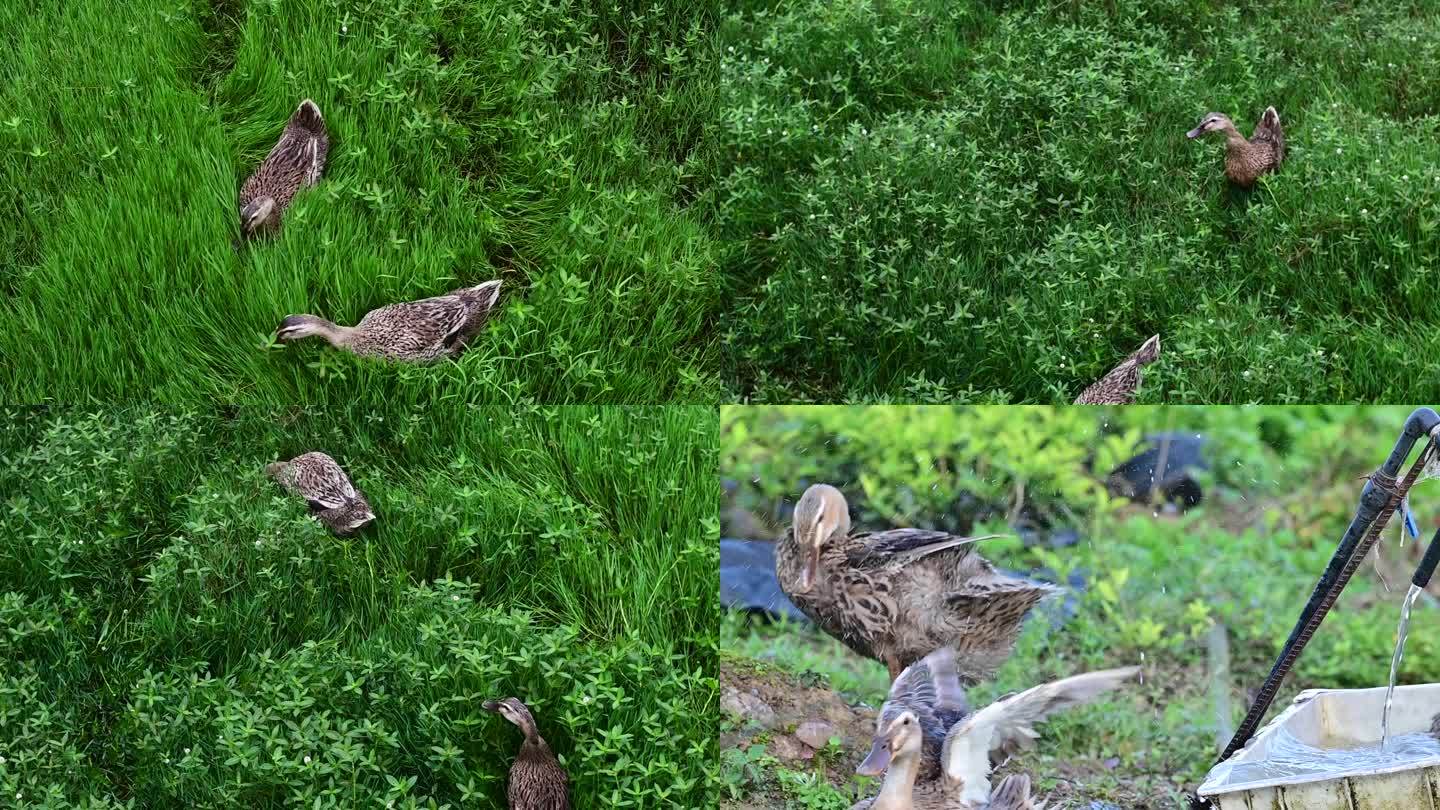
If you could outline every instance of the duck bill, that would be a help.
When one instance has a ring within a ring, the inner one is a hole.
[[[883,740],[876,739],[873,743],[870,752],[857,768],[856,775],[877,777],[884,774],[890,763],[891,755],[888,747]]]
[[[485,700],[482,704],[482,709],[491,712],[499,712],[499,702],[495,700]]]
[[[804,562],[799,576],[798,587],[801,592],[809,592],[814,586],[818,573],[820,552],[818,547],[811,547],[806,549]]]
[[[1205,133],[1202,127],[1198,127],[1191,130],[1186,133],[1186,137],[1189,139],[1196,139]]]

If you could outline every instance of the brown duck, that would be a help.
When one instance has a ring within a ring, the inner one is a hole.
[[[507,793],[509,810],[570,810],[571,806],[568,795],[568,778],[564,769],[539,732],[532,714],[519,698],[509,697],[501,700],[487,700],[481,705],[485,710],[497,713],[518,727],[524,735],[524,740],[509,773]]]
[[[806,490],[795,509],[792,528],[776,544],[776,572],[782,591],[820,627],[861,656],[885,662],[893,681],[904,668],[939,647],[948,646],[956,650],[955,668],[962,681],[973,683],[990,677],[1011,653],[1025,616],[1043,597],[1057,590],[1051,586],[1000,573],[969,545],[979,539],[911,528],[851,535],[847,501],[836,488],[821,483]]]
[[[346,473],[332,457],[322,452],[308,452],[289,461],[270,463],[266,468],[266,473],[289,492],[306,500],[313,516],[337,535],[351,534],[374,520],[375,516],[363,494],[355,487]]]
[[[878,718],[875,739],[871,752],[856,771],[863,775],[885,775],[879,796],[855,805],[851,810],[980,810],[999,807],[1022,808],[1032,801],[1027,784],[1004,782],[993,793],[989,778],[992,769],[1039,737],[1034,726],[1053,713],[1081,704],[1115,688],[1139,672],[1133,667],[1084,674],[1044,684],[998,701],[955,722],[944,734],[937,777],[921,780],[926,769],[927,733],[921,711],[904,708]],[[948,685],[936,694],[955,693],[960,683],[951,674]],[[925,665],[933,673],[945,673],[945,665],[932,659]],[[896,683],[909,680],[906,672]]]
[[[1243,188],[1250,188],[1262,174],[1278,169],[1285,156],[1285,140],[1278,113],[1272,105],[1265,110],[1250,139],[1245,139],[1227,116],[1214,112],[1207,113],[1197,127],[1186,133],[1187,138],[1195,139],[1212,132],[1224,133],[1226,143],[1225,174],[1230,181]]]
[[[1148,338],[1141,347],[1104,376],[1088,387],[1075,399],[1074,404],[1096,405],[1108,404],[1117,405],[1133,404],[1140,384],[1142,367],[1158,359],[1160,351],[1160,339],[1158,334]]]
[[[317,184],[324,169],[329,147],[329,137],[318,106],[307,98],[302,102],[286,124],[279,140],[240,190],[239,199],[242,234],[247,237],[278,230],[283,212],[287,209],[299,189]]]
[[[362,356],[405,362],[426,363],[459,356],[485,323],[498,297],[501,281],[495,280],[473,287],[459,289],[445,295],[415,301],[392,304],[370,311],[353,327],[341,326],[321,317],[307,314],[286,316],[277,329],[276,340],[287,341],[319,336],[334,346]]]

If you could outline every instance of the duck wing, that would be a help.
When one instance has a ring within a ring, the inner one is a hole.
[[[1001,781],[992,794],[988,810],[1045,810],[1044,805],[1036,805],[1031,794],[1031,781],[1028,774],[1011,774]]]
[[[907,667],[893,683],[886,702],[927,711],[968,711],[968,702],[956,668],[955,651],[947,647],[938,649]]]
[[[955,725],[946,736],[942,756],[945,779],[952,784],[962,784],[961,801],[982,806],[990,799],[989,773],[994,762],[1006,758],[1015,751],[1031,745],[1038,736],[1035,726],[1051,714],[1089,701],[1117,687],[1140,671],[1137,666],[1082,674],[1044,684],[1002,699],[976,712]]]
[[[853,543],[848,553],[851,563],[860,567],[902,566],[915,562],[931,554],[950,549],[961,549],[960,555],[965,556],[971,553],[970,545],[980,540],[996,538],[1003,535],[959,536],[945,532],[916,529],[896,529],[879,532],[851,535]]]
[[[309,501],[312,508],[318,511],[342,508],[360,498],[348,476],[337,462],[327,454],[319,452],[311,452],[296,458],[291,464],[296,473],[296,487],[298,492]]]
[[[288,121],[279,139],[256,170],[243,185],[238,199],[242,207],[256,199],[272,197],[280,208],[286,207],[300,187],[316,185],[323,171],[328,153],[329,139],[318,106],[308,99],[303,101]]]
[[[969,704],[960,679],[955,649],[943,646],[905,668],[893,684],[877,718],[877,730],[882,732],[905,711],[915,714],[922,731],[922,762],[920,778],[925,781],[938,775],[943,743],[947,730],[969,713]],[[886,758],[889,750],[880,750],[885,741],[877,733],[870,757]]]
[[[306,500],[313,511],[326,511],[341,508],[360,499],[359,494],[343,470],[334,459],[322,452],[313,451],[301,455],[287,462],[278,462],[267,465],[266,473],[287,491]]]
[[[1265,110],[1255,127],[1251,142],[1269,145],[1274,152],[1276,164],[1283,160],[1285,149],[1285,143],[1283,131],[1277,109],[1272,106]]]
[[[402,355],[422,354],[438,347],[449,347],[457,333],[463,329],[470,313],[466,301],[453,293],[424,299],[387,305],[371,311],[364,316],[356,328],[366,333],[367,337]]]
[[[946,628],[945,637],[956,651],[964,682],[973,683],[992,678],[1009,657],[1031,611],[1044,599],[1061,590],[1053,585],[997,571],[990,563],[975,555],[966,561],[968,570],[950,577],[951,589],[943,595],[945,609],[938,619]]]
[[[301,186],[313,186],[318,182],[325,166],[328,155],[329,135],[318,106],[312,100],[306,99],[298,107],[289,120],[275,151],[281,152],[298,168]]]

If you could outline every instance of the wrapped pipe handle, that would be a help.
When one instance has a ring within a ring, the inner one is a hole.
[[[1415,571],[1412,582],[1415,587],[1422,589],[1427,587],[1440,559],[1440,530],[1437,530],[1420,564]]]

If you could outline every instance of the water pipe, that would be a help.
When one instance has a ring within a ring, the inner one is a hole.
[[[1414,587],[1422,590],[1427,587],[1440,560],[1440,528],[1436,532],[1421,562],[1415,571],[1411,581]]]
[[[1428,407],[1412,411],[1387,460],[1368,479],[1362,491],[1356,513],[1309,599],[1282,650],[1243,721],[1218,759],[1217,764],[1226,760],[1250,741],[1270,707],[1284,679],[1363,560],[1436,449],[1436,439],[1440,434],[1440,415]],[[1429,436],[1430,441],[1402,481],[1396,481],[1402,465],[1419,439]],[[1423,572],[1426,582],[1436,566],[1432,556],[1440,560],[1439,545],[1433,541],[1424,561],[1416,572],[1417,581]],[[1192,793],[1191,808],[1212,807],[1208,800]]]

